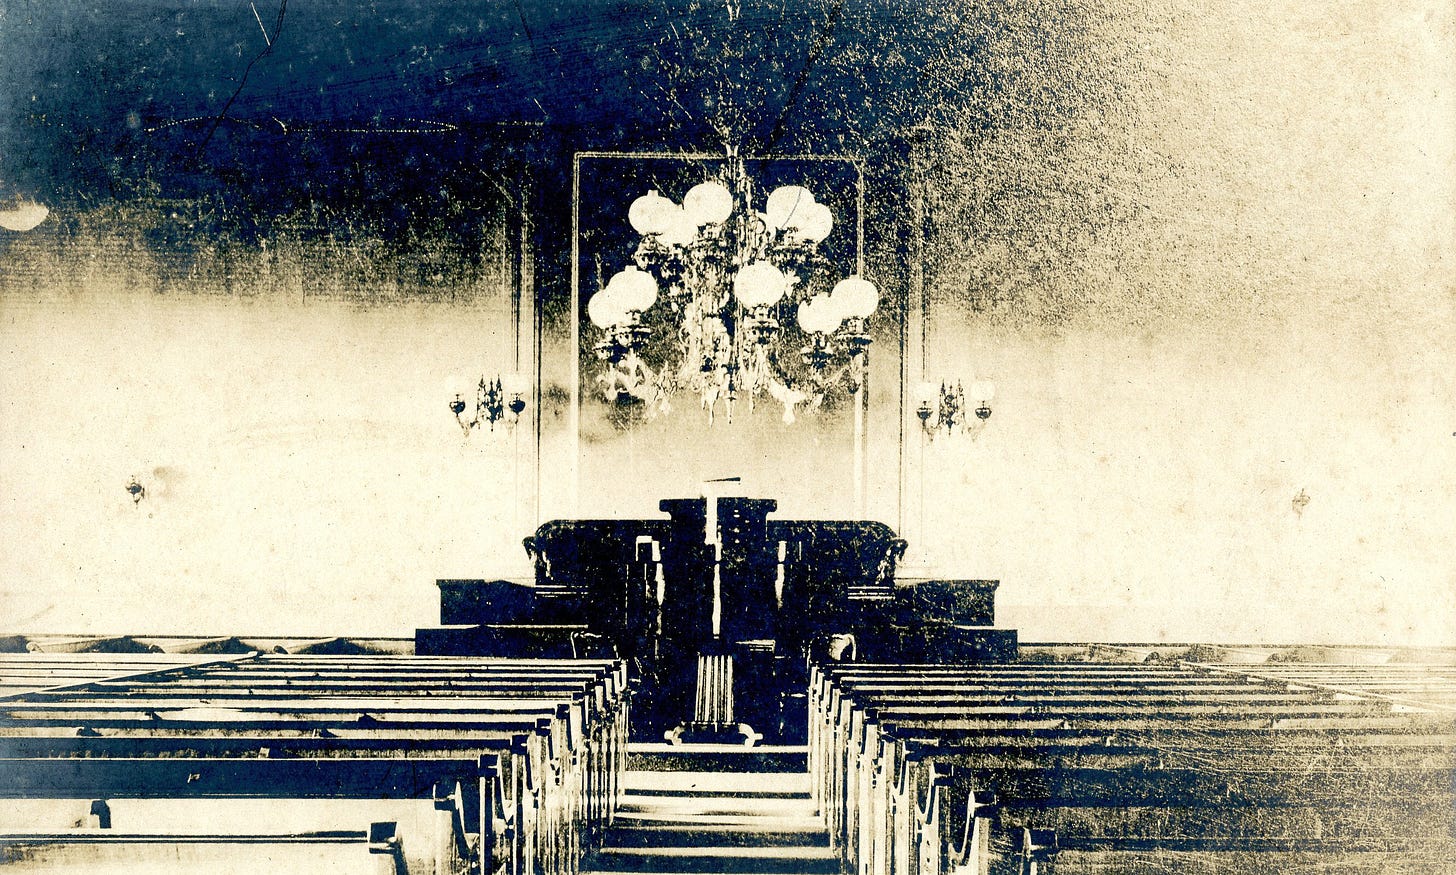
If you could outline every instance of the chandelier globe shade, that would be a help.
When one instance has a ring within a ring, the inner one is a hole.
[[[687,219],[697,227],[708,225],[721,224],[730,218],[734,205],[732,192],[723,184],[715,180],[709,180],[694,186],[685,194],[682,208]]]
[[[658,286],[656,281],[650,274],[635,267],[629,266],[615,275],[609,282],[603,293],[616,296],[621,302],[626,312],[643,312],[650,308],[656,301],[658,294]]]
[[[875,285],[857,275],[853,275],[837,283],[830,296],[839,312],[847,319],[866,319],[878,308],[879,294]]]
[[[588,303],[588,315],[593,324],[605,330],[626,320],[626,307],[619,295],[615,295],[604,289],[592,296]]]
[[[635,231],[644,236],[659,235],[664,233],[674,222],[681,208],[669,199],[660,195],[656,190],[652,190],[636,199],[630,207],[628,212],[629,222]]]
[[[802,209],[797,209],[790,215],[784,228],[785,233],[790,239],[810,243],[819,243],[828,237],[833,228],[833,212],[825,205],[816,203]]]
[[[775,189],[767,198],[765,208],[765,219],[771,227],[781,230],[799,226],[816,202],[813,193],[803,186],[787,185]]]
[[[804,331],[811,334],[830,334],[838,329],[843,320],[843,315],[829,294],[821,293],[800,304],[797,315],[799,324]]]
[[[770,262],[761,260],[749,264],[735,275],[733,287],[735,296],[744,307],[750,309],[772,306],[780,301],[790,285],[788,277]]]

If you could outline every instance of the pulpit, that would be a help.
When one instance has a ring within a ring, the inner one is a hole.
[[[869,521],[770,519],[777,507],[774,499],[726,498],[663,499],[664,519],[557,520],[542,524],[524,545],[536,568],[533,581],[440,581],[442,627],[417,630],[416,651],[423,654],[624,658],[631,666],[633,736],[640,740],[798,743],[804,738],[808,660],[843,660],[962,662],[1015,657],[1015,631],[992,628],[995,581],[898,579],[895,568],[907,545],[886,524]]]

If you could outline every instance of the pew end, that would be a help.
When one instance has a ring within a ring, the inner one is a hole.
[[[1037,875],[1058,853],[1057,833],[1053,830],[1035,829],[1025,826],[1016,835],[1014,852],[1019,862],[1019,875]]]

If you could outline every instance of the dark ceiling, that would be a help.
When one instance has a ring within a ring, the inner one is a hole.
[[[11,0],[0,20],[6,49],[0,59],[0,198],[24,192],[74,216],[107,205],[203,204],[189,233],[256,239],[278,223],[332,233],[359,232],[395,241],[456,224],[466,203],[485,210],[530,165],[547,209],[564,204],[574,149],[740,150],[745,154],[837,153],[866,157],[872,179],[872,212],[892,219],[904,214],[899,160],[912,130],[929,131],[935,236],[995,235],[1014,250],[1050,251],[1037,241],[1074,225],[1081,240],[1117,217],[1100,184],[1108,157],[1100,122],[1119,113],[1137,63],[1131,41],[1107,41],[1109,12],[1096,0],[729,0],[522,0],[475,3],[440,0]]]
[[[10,147],[1,168],[9,183],[38,187],[54,198],[106,184],[122,187],[157,171],[213,166],[256,151],[299,150],[311,139],[381,140],[363,151],[410,152],[435,149],[457,128],[506,144],[535,128],[570,139],[574,148],[684,148],[717,151],[729,142],[749,153],[868,151],[919,123],[955,126],[998,120],[985,114],[1021,72],[988,64],[988,48],[1028,25],[1025,7],[1019,15],[989,4],[904,0],[784,0],[777,2],[538,2],[457,3],[434,0],[292,0],[238,0],[94,2],[19,0],[5,16],[5,106],[0,129]],[[1044,30],[1022,46],[1064,42],[1077,29],[1077,17],[1046,3]],[[1048,58],[1021,57],[1018,64],[1031,69]],[[258,171],[263,185],[277,173]],[[1045,110],[1058,112],[1053,94]]]

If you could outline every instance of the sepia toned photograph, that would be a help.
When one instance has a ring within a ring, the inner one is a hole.
[[[0,0],[0,873],[485,875],[1456,875],[1456,7],[1443,0],[921,0]]]

